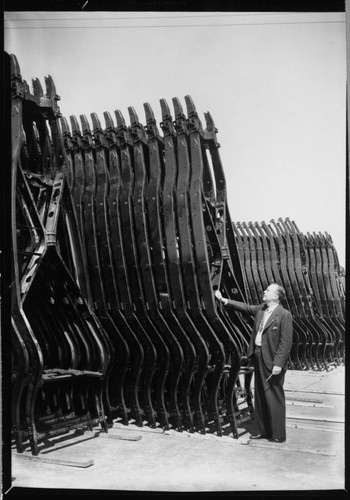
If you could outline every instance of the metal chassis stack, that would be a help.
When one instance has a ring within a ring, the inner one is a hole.
[[[34,95],[30,94],[28,86],[21,78],[19,66],[15,57],[11,56],[12,122],[12,163],[11,167],[12,201],[12,282],[11,291],[12,313],[12,423],[18,452],[23,451],[23,441],[28,438],[33,454],[37,454],[39,440],[79,426],[86,426],[90,428],[98,423],[105,429],[105,421],[102,394],[112,353],[109,342],[97,318],[81,293],[84,275],[81,265],[81,246],[76,224],[75,211],[64,176],[64,152],[58,123],[57,100],[54,84],[50,77],[46,79],[46,96],[38,80],[33,81]]]
[[[269,283],[275,282],[283,285],[286,291],[286,305],[293,315],[293,344],[288,367],[301,370],[327,370],[344,362],[345,324],[345,293],[341,278],[341,270],[332,240],[328,233],[307,235],[302,234],[294,222],[287,218],[283,221],[280,217],[277,222],[273,220],[269,223],[237,222],[233,224],[240,259],[252,304],[260,304],[263,291]]]
[[[186,114],[178,97],[172,100],[173,113],[165,99],[160,99],[161,121],[158,125],[151,105],[144,103],[145,126],[132,106],[128,108],[129,125],[120,110],[115,110],[115,118],[105,111],[103,127],[96,113],[90,114],[91,124],[86,116],[62,118],[58,105],[58,97],[52,77],[45,78],[45,93],[38,79],[32,80],[32,91],[22,78],[16,56],[5,56],[11,75],[11,136],[12,140],[11,193],[12,258],[11,262],[12,430],[18,453],[29,443],[32,453],[38,454],[46,439],[73,429],[100,427],[105,432],[116,422],[221,435],[228,432],[238,438],[238,425],[254,417],[250,385],[253,373],[245,358],[251,334],[253,319],[226,307],[214,298],[217,289],[226,297],[259,305],[265,288],[275,281],[286,289],[286,305],[293,315],[294,337],[288,368],[303,370],[327,370],[344,362],[345,314],[344,277],[329,233],[302,234],[290,219],[258,223],[233,222],[228,207],[224,170],[221,162],[215,125],[210,113],[205,113],[204,129],[191,96],[185,96]]]
[[[213,430],[220,436],[226,423],[234,437],[238,437],[238,424],[253,415],[250,385],[253,369],[240,367],[250,338],[251,324],[237,313],[224,311],[215,299],[215,290],[220,288],[240,300],[246,300],[246,290],[227,206],[225,180],[213,121],[209,113],[205,114],[206,126],[204,130],[192,100],[186,95],[187,117],[178,98],[173,98],[174,120],[165,100],[161,100],[161,136],[151,107],[145,103],[146,127],[141,124],[134,109],[129,107],[130,126],[119,111],[115,111],[116,125],[107,111],[104,130],[95,112],[91,114],[92,130],[85,115],[67,120],[60,115],[55,85],[51,77],[45,79],[46,93],[37,79],[33,80],[33,93],[22,78],[16,57],[11,54],[12,136],[12,334],[13,371],[12,386],[12,422],[17,451],[21,452],[28,438],[33,454],[38,454],[43,439],[74,428],[100,425],[105,432],[116,418],[122,422],[203,432]],[[245,386],[241,386],[239,374],[245,375]],[[238,407],[244,401],[247,408]]]

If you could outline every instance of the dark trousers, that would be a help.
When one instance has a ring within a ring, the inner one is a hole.
[[[285,375],[285,369],[278,375],[274,375],[267,382],[266,380],[271,374],[267,369],[263,361],[260,347],[256,348],[254,355],[254,376],[255,380],[254,403],[255,427],[255,433],[263,435],[272,438],[286,439],[286,415],[285,398],[283,386]]]

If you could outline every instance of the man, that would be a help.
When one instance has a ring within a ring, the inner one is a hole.
[[[224,298],[219,291],[215,292],[216,297],[226,306],[231,306],[238,310],[247,312],[255,316],[251,339],[247,355],[248,359],[253,358],[254,366],[255,389],[254,394],[255,434],[251,435],[251,439],[259,439],[266,438],[279,444],[286,440],[286,427],[285,423],[286,417],[285,397],[283,387],[287,363],[293,341],[292,315],[280,303],[285,297],[285,291],[280,285],[272,283],[265,290],[263,296],[263,304],[257,305],[252,305]]]

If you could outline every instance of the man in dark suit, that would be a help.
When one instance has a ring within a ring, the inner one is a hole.
[[[263,304],[257,305],[252,305],[224,298],[219,291],[215,292],[216,297],[226,306],[255,315],[255,319],[247,355],[248,359],[253,359],[254,366],[255,389],[254,394],[255,434],[251,435],[251,439],[258,439],[267,438],[274,442],[281,443],[286,440],[286,417],[285,396],[283,387],[287,364],[293,340],[292,314],[281,305],[281,301],[285,298],[285,291],[280,285],[273,283],[268,286],[263,295]]]

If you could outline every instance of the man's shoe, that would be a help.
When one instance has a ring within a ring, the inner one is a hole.
[[[253,434],[255,435],[250,435],[250,439],[267,439],[269,438],[265,435],[257,434]]]
[[[286,439],[282,438],[275,438],[271,439],[272,442],[277,443],[282,443],[286,441]]]

